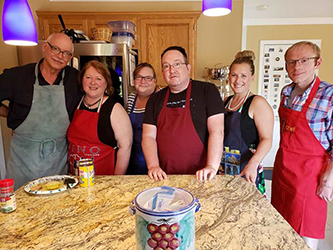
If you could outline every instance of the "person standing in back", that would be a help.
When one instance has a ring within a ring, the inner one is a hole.
[[[142,142],[142,132],[143,120],[145,112],[145,108],[148,100],[152,94],[156,92],[156,74],[154,69],[151,64],[146,62],[139,64],[133,72],[134,84],[136,91],[131,94],[128,99],[127,110],[131,121],[133,132],[133,141],[129,166],[126,174],[147,174],[148,171],[141,144]]]

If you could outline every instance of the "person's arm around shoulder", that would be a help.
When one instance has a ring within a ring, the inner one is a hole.
[[[160,168],[157,150],[157,143],[156,139],[157,135],[157,128],[155,125],[149,124],[145,124],[144,122],[143,126],[142,141],[142,147],[146,161],[148,169],[148,176],[152,179],[156,180],[160,180],[167,179],[167,176],[165,172]]]
[[[223,148],[224,128],[224,113],[213,115],[207,118],[207,127],[209,134],[208,142],[207,159],[207,163],[206,167],[196,172],[196,178],[199,180],[207,180],[207,179],[211,180],[216,174],[218,170],[220,164],[222,153]]]
[[[240,174],[240,176],[245,176],[245,179],[249,182],[255,183],[257,176],[257,169],[260,163],[269,151],[272,145],[273,132],[274,122],[274,116],[272,108],[264,98],[260,96],[255,96],[250,106],[249,111],[249,116],[253,119],[259,135],[259,143],[256,150],[251,158],[248,163]]]
[[[133,139],[133,135],[131,123],[127,113],[122,106],[118,103],[116,103],[113,108],[111,114],[111,125],[114,132],[115,138],[117,142],[118,150],[117,155],[117,159],[115,169],[115,175],[121,175],[125,174],[128,166],[131,152],[132,141]]]

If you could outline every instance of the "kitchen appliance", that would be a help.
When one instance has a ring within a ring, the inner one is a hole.
[[[232,92],[228,83],[229,67],[230,66],[217,67],[220,63],[217,64],[213,67],[215,68],[204,68],[207,70],[208,76],[210,79],[215,80],[219,80],[220,82],[219,87],[218,85],[219,90],[222,100],[224,100],[224,99],[232,94]]]
[[[132,75],[137,63],[137,58],[136,60],[137,53],[131,50],[130,49],[127,44],[116,44],[100,43],[96,43],[96,41],[91,41],[92,43],[87,42],[83,43],[74,43],[74,57],[72,61],[72,66],[80,70],[88,62],[92,60],[96,60],[101,62],[105,64],[108,68],[111,74],[112,84],[115,90],[114,97],[115,95],[115,99],[126,107],[127,105],[128,95],[135,90],[133,84],[133,79]]]
[[[130,207],[130,212],[136,216],[136,250],[151,250],[155,249],[159,246],[163,249],[174,249],[195,250],[195,212],[199,211],[201,206],[198,200],[189,192],[183,189],[165,186],[147,189],[138,194]],[[164,205],[166,209],[162,209]]]
[[[61,24],[63,28],[64,29],[60,32],[63,32],[70,37],[73,42],[73,43],[77,43],[81,41],[82,40],[89,40],[89,39],[84,33],[82,30],[76,30],[70,29],[70,30],[66,28],[63,20],[61,14],[59,14],[58,17]]]

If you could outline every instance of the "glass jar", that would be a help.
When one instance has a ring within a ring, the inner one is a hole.
[[[1,212],[5,213],[9,213],[15,211],[16,209],[16,201],[14,191],[14,180],[12,179],[5,179],[0,181],[0,196],[1,208]]]

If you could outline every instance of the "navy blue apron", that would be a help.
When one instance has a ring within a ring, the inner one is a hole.
[[[127,172],[127,174],[138,175],[143,175],[148,174],[148,171],[141,145],[142,139],[142,127],[144,115],[144,112],[140,113],[133,113],[137,99],[137,96],[136,96],[133,103],[130,114],[129,115],[131,121],[133,132],[133,141],[129,166]]]
[[[237,175],[241,173],[253,155],[249,147],[245,142],[242,136],[241,129],[241,112],[243,108],[244,103],[238,111],[227,111],[225,116],[224,129],[224,155],[221,164],[224,170],[225,174],[230,174]],[[257,176],[255,184],[261,193],[265,192],[263,177],[263,172],[259,173],[259,165],[257,171]],[[256,146],[252,149],[256,149],[257,144]],[[225,107],[227,104],[225,102]]]

